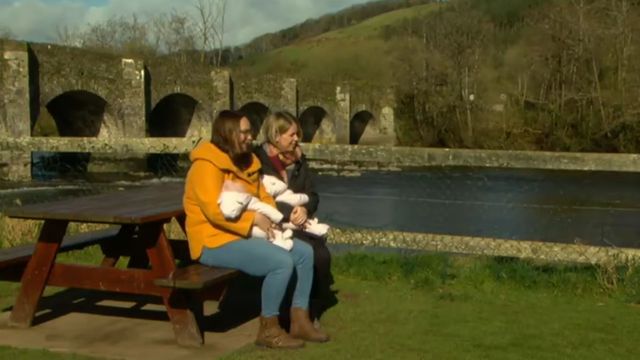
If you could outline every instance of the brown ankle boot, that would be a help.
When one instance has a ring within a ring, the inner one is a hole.
[[[264,317],[260,316],[260,328],[255,343],[257,345],[272,348],[300,348],[304,346],[304,341],[299,339],[293,338],[280,327],[277,316],[269,317]]]
[[[325,342],[329,340],[329,336],[321,330],[315,328],[309,318],[308,310],[300,308],[294,307],[291,310],[291,318],[290,335],[296,338],[314,342]]]

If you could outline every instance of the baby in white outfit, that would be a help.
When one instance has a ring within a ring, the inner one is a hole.
[[[223,214],[226,219],[235,219],[246,209],[258,212],[269,218],[273,223],[278,224],[281,222],[284,216],[277,209],[246,192],[244,188],[240,185],[229,181],[225,181],[219,198],[218,203]],[[268,239],[272,243],[289,251],[293,247],[292,230],[288,229],[283,230],[273,229],[274,238],[268,238],[267,234],[261,229],[254,225],[250,236]]]

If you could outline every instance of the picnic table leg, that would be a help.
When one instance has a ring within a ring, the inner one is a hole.
[[[181,345],[192,346],[201,346],[203,343],[203,335],[195,315],[184,292],[179,290],[173,289],[163,296],[163,301],[172,325],[177,342]],[[140,230],[141,239],[144,244],[148,244],[147,252],[151,265],[151,269],[156,277],[168,277],[176,268],[175,261],[169,241],[165,235],[162,222],[146,225],[141,225]]]
[[[186,235],[186,216],[187,215],[183,214],[175,217],[175,218],[185,235]]]
[[[182,261],[191,262],[190,252],[189,250],[188,243],[186,239],[171,239],[170,242],[174,256],[177,260]],[[185,226],[186,219],[186,215],[182,214],[174,217],[176,221],[182,230],[184,235],[186,236],[186,224]]]
[[[116,239],[100,245],[103,253],[104,257],[101,263],[101,267],[114,267],[117,263],[122,253],[122,247],[126,245],[123,244],[130,244],[131,240],[135,233],[135,225],[122,225],[119,230]]]
[[[56,220],[46,220],[40,232],[38,241],[35,247],[33,254],[26,267],[21,280],[21,287],[9,319],[9,324],[18,327],[27,327],[31,326],[36,310],[55,260],[58,250],[66,232],[68,221]]]

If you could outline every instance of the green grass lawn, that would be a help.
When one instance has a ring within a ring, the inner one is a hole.
[[[293,356],[297,359],[397,359],[584,359],[631,359],[637,351],[640,326],[638,313],[639,309],[612,301],[604,301],[554,294],[547,291],[518,291],[499,289],[492,293],[480,292],[453,292],[445,290],[433,292],[411,288],[405,284],[381,284],[376,282],[339,278],[340,304],[325,316],[324,325],[333,335],[332,341],[326,344],[312,344],[292,355],[281,352],[260,349],[250,346],[229,356],[225,359],[277,359]]]
[[[559,266],[539,265],[519,260],[470,257],[426,256],[403,257],[384,255],[348,255],[337,259],[335,268],[338,275],[339,305],[330,310],[322,321],[334,338],[329,344],[313,344],[295,352],[295,358],[304,359],[348,358],[453,359],[634,359],[640,339],[640,308],[629,301],[637,298],[637,290],[627,288],[637,285],[637,276],[630,273],[620,273],[615,288],[606,280],[605,270],[587,266]],[[290,356],[285,353],[259,349],[251,346],[225,357],[228,359],[278,359]]]
[[[289,351],[267,350],[249,346],[227,355],[224,359],[359,359],[363,358],[438,359],[634,359],[640,339],[640,279],[635,268],[617,268],[565,265],[552,265],[512,259],[434,255],[407,256],[368,254],[348,254],[335,257],[334,266],[339,303],[324,315],[323,324],[333,337],[327,344],[310,344],[301,350]],[[86,359],[70,355],[54,355],[45,352],[0,348],[0,359]],[[7,304],[15,291],[15,285],[4,283],[0,285],[0,303]]]
[[[16,348],[0,346],[0,359],[13,360],[45,360],[43,359],[52,360],[98,360],[95,358],[72,354],[60,354],[44,350],[34,350],[16,349]]]

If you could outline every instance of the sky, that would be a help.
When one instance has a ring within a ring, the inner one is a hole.
[[[0,0],[0,33],[6,29],[18,39],[37,42],[54,42],[57,29],[66,27],[81,30],[91,23],[98,23],[114,16],[137,14],[140,18],[170,12],[174,9],[181,11],[192,10],[194,0]],[[225,45],[237,45],[247,42],[255,37],[265,33],[272,32],[294,25],[310,18],[315,18],[328,13],[334,12],[352,5],[368,2],[370,0],[228,0],[225,22]]]

